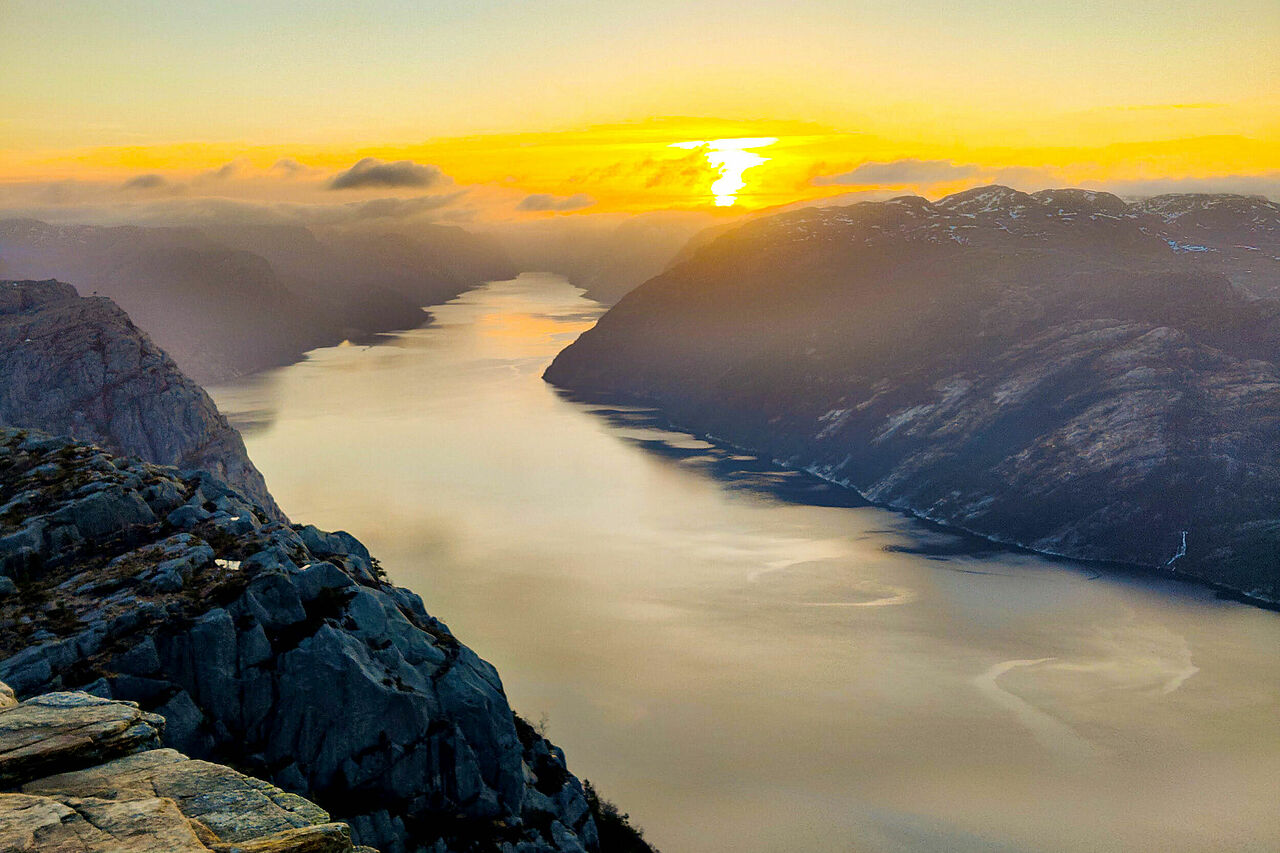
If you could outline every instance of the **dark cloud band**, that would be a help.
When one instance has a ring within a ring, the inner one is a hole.
[[[947,160],[922,160],[910,158],[895,161],[863,163],[851,171],[841,174],[815,177],[812,182],[816,185],[849,185],[853,186],[927,184],[963,179],[974,176],[978,171],[978,167],[970,165],[957,165]]]
[[[542,193],[527,195],[517,206],[517,210],[541,212],[552,211],[563,212],[583,209],[594,204],[595,200],[591,196],[581,193],[565,197],[558,197],[551,194]]]
[[[418,164],[408,160],[387,162],[370,157],[359,161],[350,168],[335,175],[329,184],[329,189],[338,190],[372,187],[384,188],[405,187],[427,187],[450,182],[448,178],[437,166]]]

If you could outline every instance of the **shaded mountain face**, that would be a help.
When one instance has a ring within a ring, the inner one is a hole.
[[[164,744],[194,758],[223,762],[309,798],[349,825],[356,840],[389,853],[426,849],[496,853],[594,853],[601,850],[600,836],[584,786],[567,769],[563,753],[512,713],[497,672],[427,612],[417,594],[388,584],[367,549],[349,534],[280,522],[245,495],[207,472],[183,472],[119,458],[91,445],[0,427],[0,576],[0,676],[21,698],[53,689],[79,689],[102,697],[132,701],[165,718]]]
[[[484,236],[473,234],[459,227],[425,224],[407,232],[369,227],[311,229],[303,226],[243,224],[203,226],[201,230],[219,243],[259,255],[269,262],[284,285],[296,293],[344,308],[344,316],[357,316],[373,302],[388,306],[404,304],[417,308],[442,302],[483,281],[509,279],[519,273],[500,245]]]
[[[194,229],[76,226],[53,226],[32,220],[11,220],[0,223],[0,252],[11,275],[34,279],[57,278],[72,283],[83,293],[111,297],[191,374],[202,382],[220,381],[248,372],[297,360],[309,348],[338,340],[332,321],[318,306],[285,289],[263,257],[219,245]]]
[[[1257,270],[1235,287],[1226,268],[1174,226],[1189,216],[1214,218],[1216,230],[1245,246],[1265,243],[1277,226],[1276,205],[1237,197],[1169,197],[1132,205],[1105,194],[1060,189],[1031,195],[989,186],[932,202],[913,197],[779,215],[734,229],[626,297],[552,363],[545,378],[578,393],[641,398],[662,406],[675,420],[857,489],[873,500],[997,539],[1052,553],[1181,571],[1259,598],[1280,598],[1280,304],[1242,291],[1266,292],[1278,283]]]
[[[258,470],[249,459],[241,437],[226,421],[204,390],[182,373],[174,362],[131,322],[128,315],[107,298],[81,298],[71,285],[55,281],[0,282],[0,424],[39,429],[95,442],[124,455],[132,455],[151,462],[212,471],[254,498],[273,519],[284,519]]]
[[[56,226],[33,220],[0,221],[0,259],[7,278],[58,279],[73,283],[82,293],[111,297],[197,381],[209,383],[296,361],[309,349],[388,330],[415,327],[428,319],[421,306],[444,301],[485,280],[515,275],[497,246],[457,228],[427,225],[416,235],[371,231],[322,231],[320,237],[306,227],[249,225],[171,228]]]

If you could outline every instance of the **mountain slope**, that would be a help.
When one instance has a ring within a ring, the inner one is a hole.
[[[487,238],[451,225],[419,224],[410,232],[373,228],[327,228],[292,225],[224,224],[203,226],[200,231],[222,244],[266,258],[284,285],[297,294],[339,307],[342,317],[361,317],[369,311],[370,302],[390,307],[407,305],[416,311],[422,306],[444,302],[483,281],[513,278],[519,272],[499,246]]]
[[[757,449],[857,489],[878,502],[1043,552],[1177,570],[1262,599],[1280,599],[1280,452],[1274,439],[1280,420],[1280,303],[1251,297],[1171,230],[1171,211],[1239,207],[1245,215],[1227,214],[1229,239],[1263,243],[1280,210],[1270,203],[1217,197],[1132,205],[1106,194],[1059,189],[1031,195],[988,186],[929,203],[921,197],[795,212],[752,222],[724,235],[626,297],[552,364],[545,378],[574,392],[638,397],[655,403],[684,425]],[[1258,273],[1249,288],[1265,293],[1275,282]]]
[[[391,231],[320,229],[319,234],[305,227],[245,224],[174,228],[124,226],[54,225],[27,219],[0,220],[0,266],[6,278],[59,279],[74,284],[82,294],[104,295],[114,300],[196,380],[207,384],[299,360],[307,350],[384,331],[415,327],[428,319],[421,306],[444,301],[485,280],[511,277],[516,273],[497,245],[455,227],[423,226],[412,236]]]
[[[228,423],[202,388],[189,379],[110,299],[80,297],[72,286],[56,281],[0,282],[0,423],[75,436],[154,463],[209,470],[236,486],[264,507],[273,518],[284,519],[262,477],[248,457],[241,437]]]
[[[73,283],[83,294],[104,295],[114,300],[199,382],[219,381],[265,367],[294,362],[309,348],[338,341],[331,319],[313,302],[302,298],[283,287],[267,262],[259,256],[219,245],[195,229],[50,225],[33,220],[0,221],[0,253],[11,276],[32,279],[56,278]]]

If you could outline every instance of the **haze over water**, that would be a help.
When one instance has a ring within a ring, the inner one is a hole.
[[[557,276],[527,273],[432,308],[436,322],[375,347],[346,346],[316,351],[305,361],[211,393],[244,434],[250,453],[291,518],[356,534],[381,559],[393,580],[422,594],[429,611],[499,669],[514,707],[534,722],[546,714],[550,737],[567,751],[570,768],[628,811],[664,853],[839,851],[1275,850],[1280,847],[1276,781],[1280,776],[1280,615],[1225,601],[1185,584],[1112,575],[1028,555],[986,550],[762,462],[660,427],[651,413],[568,402],[539,378],[554,355],[594,322],[603,309]]]

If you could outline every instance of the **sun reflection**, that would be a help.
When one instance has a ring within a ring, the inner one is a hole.
[[[770,159],[747,150],[772,145],[779,140],[775,137],[757,137],[753,138],[734,138],[714,140],[701,140],[673,143],[671,147],[687,149],[703,149],[708,163],[719,170],[720,176],[710,187],[715,199],[716,206],[731,206],[736,202],[736,193],[746,186],[742,175],[747,169],[763,164]]]

